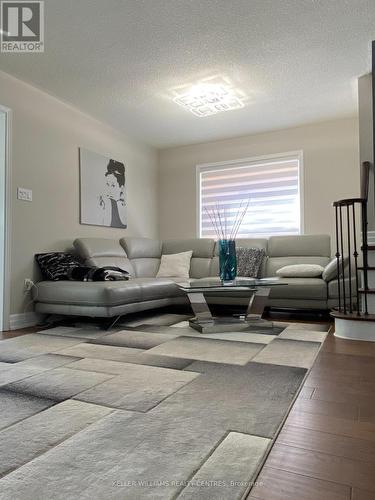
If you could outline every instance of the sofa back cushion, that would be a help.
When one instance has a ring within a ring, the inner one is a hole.
[[[128,272],[131,277],[135,277],[135,272],[131,262],[127,256],[125,251],[117,239],[93,238],[79,238],[74,241],[74,247],[79,255],[86,265],[99,267],[110,266],[118,267]]]
[[[192,250],[193,252],[190,267],[190,278],[202,278],[210,276],[210,272],[212,259],[214,253],[215,243],[214,239],[208,239],[202,238],[200,239],[197,238],[193,239],[182,239],[164,240],[162,247],[162,254],[175,254]]]
[[[276,271],[285,266],[299,264],[317,264],[324,267],[329,263],[331,254],[330,235],[299,235],[297,236],[278,236],[270,237],[268,243],[268,257],[266,266],[265,277],[271,277],[276,276]]]
[[[120,242],[131,262],[135,271],[136,277],[155,277],[159,269],[161,256],[161,241],[149,238],[134,237],[134,238],[127,237],[121,239]]]
[[[255,248],[264,249],[266,256],[263,261],[261,267],[259,274],[260,277],[263,277],[265,273],[265,269],[267,258],[267,254],[268,240],[265,238],[240,238],[236,240],[236,247],[249,248]],[[214,253],[214,257],[212,260],[210,271],[210,276],[219,276],[219,246],[217,241],[215,247]]]

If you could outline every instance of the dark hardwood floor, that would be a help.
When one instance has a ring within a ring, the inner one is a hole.
[[[375,343],[342,340],[334,337],[331,332],[326,340],[282,429],[257,479],[258,485],[253,488],[248,496],[248,500],[375,500]],[[12,332],[3,332],[0,336],[0,340],[30,333],[41,329],[36,327]]]
[[[322,348],[312,369],[257,479],[258,485],[253,488],[248,496],[248,500],[375,500],[375,343],[342,340],[335,337],[330,333]]]

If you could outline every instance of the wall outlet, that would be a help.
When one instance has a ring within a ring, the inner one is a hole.
[[[32,202],[32,190],[20,187],[18,187],[17,190],[17,196],[18,200]]]
[[[24,281],[24,291],[27,292],[31,291],[34,285],[34,283],[31,279],[27,278]]]

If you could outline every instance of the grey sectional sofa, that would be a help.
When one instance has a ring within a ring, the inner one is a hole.
[[[74,246],[79,256],[89,265],[101,266],[114,265],[127,270],[132,277],[129,281],[109,282],[40,281],[33,290],[36,313],[109,318],[168,305],[189,303],[184,294],[174,283],[180,279],[156,278],[162,254],[169,254],[193,250],[189,277],[197,279],[218,276],[219,268],[217,245],[213,239],[195,239],[159,241],[145,238],[124,238],[120,240],[89,238],[75,239]],[[264,248],[267,256],[263,264],[261,273],[262,277],[272,277],[281,266],[299,263],[312,263],[326,266],[331,258],[330,236],[326,235],[305,235],[299,236],[272,237],[268,239],[237,239],[237,246]],[[337,305],[337,281],[327,282],[320,278],[281,278],[288,286],[276,287],[272,289],[268,305],[272,307],[300,309],[329,309]],[[208,298],[208,303],[219,304],[248,305],[248,295],[226,293],[225,296],[211,294]]]

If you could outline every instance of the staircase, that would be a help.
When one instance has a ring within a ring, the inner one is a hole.
[[[355,340],[375,341],[375,245],[369,245],[367,237],[368,225],[367,214],[370,162],[363,162],[361,169],[361,191],[360,198],[345,199],[334,202],[336,230],[336,252],[338,280],[338,307],[333,309],[331,314],[335,319],[335,336]],[[360,228],[361,236],[357,235]],[[361,238],[361,244],[357,243]]]

